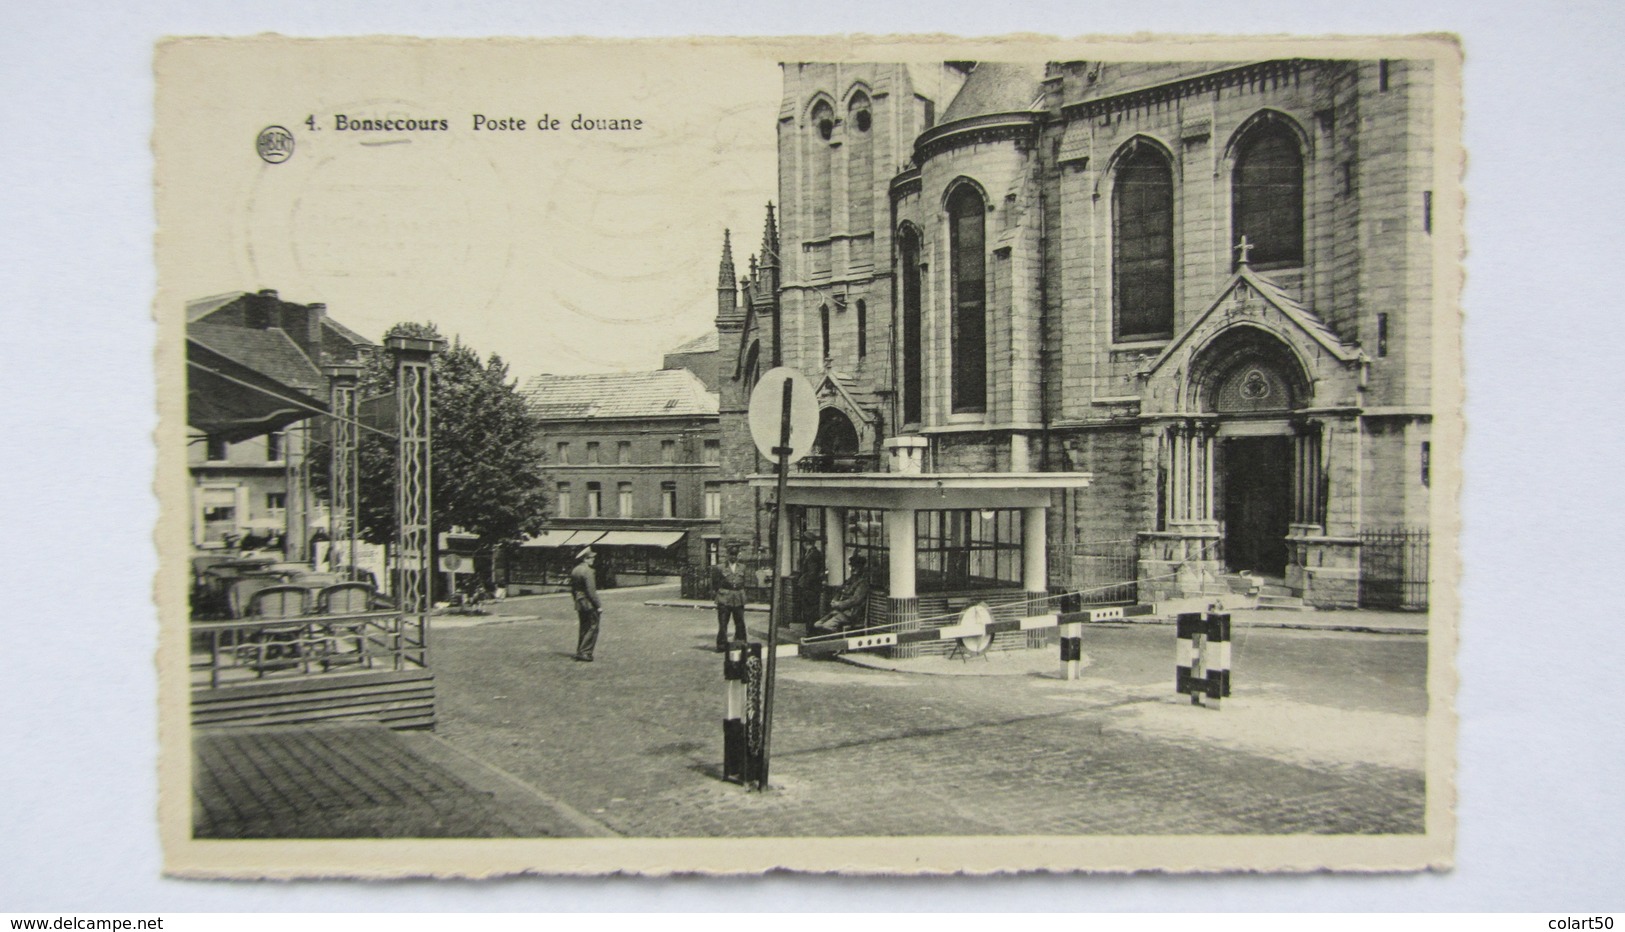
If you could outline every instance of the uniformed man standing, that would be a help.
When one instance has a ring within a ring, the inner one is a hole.
[[[726,651],[729,643],[727,639],[729,620],[733,623],[736,641],[749,641],[744,619],[748,573],[739,559],[740,545],[735,541],[726,547],[727,562],[712,566],[712,580],[718,625],[716,648],[718,652]]]
[[[601,601],[597,592],[594,566],[595,554],[590,548],[583,548],[577,555],[577,562],[570,574],[571,591],[578,615],[579,633],[577,650],[573,657],[576,661],[591,662],[599,632],[601,616]]]

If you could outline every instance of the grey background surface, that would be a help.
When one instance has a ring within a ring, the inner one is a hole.
[[[753,0],[716,0],[699,9],[664,3],[395,2],[387,4],[145,2],[126,5],[27,2],[8,5],[3,32],[0,171],[4,398],[3,561],[7,579],[0,674],[0,909],[21,911],[772,910],[1591,910],[1620,906],[1625,729],[1619,724],[1617,566],[1622,560],[1618,409],[1622,382],[1617,223],[1625,206],[1612,161],[1621,149],[1621,12],[1607,3],[1215,3],[1205,0],[1126,4],[951,2],[925,17],[847,0],[765,6]],[[750,880],[513,880],[491,883],[208,883],[162,880],[155,822],[155,619],[147,596],[154,568],[151,428],[155,425],[152,366],[151,50],[159,36],[195,34],[640,35],[889,32],[1125,34],[1143,30],[1180,33],[1459,33],[1465,41],[1468,278],[1465,291],[1468,383],[1457,869],[1441,875],[1365,877],[1036,877],[894,881],[782,876]]]

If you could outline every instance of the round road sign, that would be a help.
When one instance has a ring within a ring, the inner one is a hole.
[[[789,462],[795,462],[811,451],[818,427],[818,403],[812,385],[795,369],[780,366],[763,374],[753,390],[748,411],[748,422],[753,439],[762,455],[775,465],[779,460],[773,449],[779,446],[784,402],[784,385],[790,386],[790,407]]]

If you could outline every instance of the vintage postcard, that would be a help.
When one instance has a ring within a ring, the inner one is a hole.
[[[1459,46],[1447,37],[1235,40],[836,38],[656,41],[265,38],[168,39],[155,50],[160,541],[162,827],[169,873],[203,878],[631,873],[1419,870],[1453,862],[1457,520],[1461,434]]]

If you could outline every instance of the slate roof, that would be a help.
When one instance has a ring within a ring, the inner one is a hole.
[[[1032,111],[1040,96],[1044,67],[1041,63],[979,62],[938,121],[939,125],[988,114]]]
[[[712,329],[677,347],[666,351],[667,355],[689,354],[719,351],[719,337],[717,331]]]
[[[544,420],[718,416],[718,395],[705,389],[704,383],[688,369],[665,369],[651,372],[611,373],[567,376],[561,375],[538,375],[529,380],[521,391],[535,416]]]
[[[186,318],[189,323],[199,321],[223,307],[244,296],[246,292],[236,291],[219,295],[196,299],[186,303]]]
[[[328,389],[325,377],[292,339],[280,329],[256,329],[205,323],[192,323],[187,326],[187,339],[219,355],[264,374],[288,386],[323,397]]]

